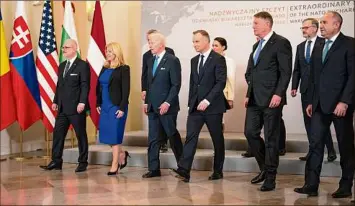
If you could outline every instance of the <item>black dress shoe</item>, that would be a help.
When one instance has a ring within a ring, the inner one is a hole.
[[[244,158],[250,158],[255,156],[251,153],[252,152],[247,151],[246,152],[241,154]]]
[[[286,152],[286,149],[283,149],[279,150],[279,156],[285,156]]]
[[[328,154],[328,157],[327,158],[328,162],[332,162],[336,160],[337,158],[336,154]]]
[[[156,170],[154,171],[150,171],[142,175],[142,178],[147,178],[160,177],[161,175],[161,174],[160,170]]]
[[[168,148],[167,143],[163,143],[161,146],[160,151],[162,153],[164,153],[168,151]]]
[[[300,188],[296,188],[293,190],[297,193],[302,194],[306,194],[311,197],[318,196],[318,190],[317,188],[313,188],[306,185]]]
[[[79,164],[75,170],[76,173],[83,172],[87,170],[87,168],[88,164],[86,163],[79,163]]]
[[[344,198],[351,197],[352,195],[351,189],[349,190],[341,188],[338,188],[333,194],[332,192],[332,197],[335,198]]]
[[[57,170],[62,170],[62,163],[57,163],[53,161],[52,161],[46,166],[38,166],[41,168],[45,170],[54,170],[52,169]]]
[[[176,176],[174,177],[178,178],[184,182],[188,183],[190,180],[190,175],[185,173],[185,172],[182,171],[178,169],[172,169],[170,170],[176,174]]]
[[[308,160],[307,159],[307,156],[303,156],[305,157],[299,157],[299,160],[304,161]]]
[[[351,203],[355,203],[355,199],[351,201]]]
[[[265,171],[261,171],[258,175],[251,180],[252,185],[253,184],[256,184],[264,181],[266,177],[266,173]]]
[[[260,191],[264,192],[269,191],[271,191],[275,189],[276,185],[275,180],[273,179],[266,179],[260,189]]]
[[[223,173],[219,173],[215,172],[210,176],[209,176],[208,180],[216,180],[224,178],[223,177]]]

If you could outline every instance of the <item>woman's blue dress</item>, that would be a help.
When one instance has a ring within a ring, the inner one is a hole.
[[[125,108],[121,110],[125,113],[121,118],[117,118],[116,112],[120,109],[119,106],[113,105],[110,98],[109,91],[109,84],[113,69],[106,69],[99,78],[99,82],[102,88],[102,100],[100,116],[99,125],[99,139],[100,143],[108,144],[112,145],[121,144],[123,140],[124,133],[127,116],[128,108]]]

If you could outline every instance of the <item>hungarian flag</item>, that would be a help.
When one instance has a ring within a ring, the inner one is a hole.
[[[77,46],[77,53],[79,58],[80,56],[80,51],[75,25],[74,18],[73,14],[74,15],[73,9],[71,1],[65,1],[64,7],[64,19],[62,27],[61,42],[61,49],[67,39],[72,39],[76,41],[78,45]],[[64,56],[63,57],[63,52],[64,51],[60,50],[59,63],[61,63],[66,60]]]
[[[41,25],[40,30],[40,35],[38,45],[37,55],[36,62],[37,75],[39,83],[41,102],[43,116],[42,120],[45,127],[49,132],[53,132],[55,121],[55,112],[50,108],[53,103],[54,96],[58,79],[58,57],[56,41],[55,36],[51,2],[45,0],[43,8]]]
[[[16,121],[16,110],[14,97],[12,89],[11,76],[9,62],[8,53],[6,48],[5,35],[2,19],[1,10],[0,12],[0,90],[0,108],[1,106],[0,113],[0,130],[3,130]]]
[[[12,82],[16,105],[17,116],[17,120],[20,126],[23,131],[29,128],[32,124],[41,119],[42,114],[41,111],[41,105],[39,87],[37,78],[36,69],[34,62],[31,38],[26,18],[24,3],[24,1],[17,1],[17,6],[15,16],[12,38],[10,50],[10,67],[12,78]]]
[[[100,3],[99,1],[96,1],[95,6],[95,10],[94,12],[90,38],[89,43],[87,61],[89,63],[91,71],[90,89],[89,96],[89,103],[91,107],[90,115],[94,124],[98,129],[99,115],[96,110],[96,88],[98,77],[104,63],[105,59],[104,55],[105,53],[105,47],[106,43],[105,38],[105,34]]]

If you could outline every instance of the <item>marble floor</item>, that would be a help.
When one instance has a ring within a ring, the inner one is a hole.
[[[322,178],[319,197],[308,198],[304,195],[294,193],[292,188],[303,185],[303,176],[291,175],[279,175],[277,181],[277,187],[275,191],[265,193],[258,191],[259,185],[252,185],[248,182],[256,174],[229,172],[225,172],[223,180],[207,181],[209,171],[193,171],[190,184],[181,182],[172,176],[168,170],[162,170],[162,178],[142,179],[141,175],[147,170],[143,168],[126,168],[116,177],[105,176],[110,167],[99,165],[90,165],[87,172],[75,174],[76,164],[64,164],[62,171],[43,171],[37,166],[47,164],[46,160],[34,159],[18,163],[14,160],[7,160],[0,163],[1,169],[1,205],[101,205],[174,205],[210,204],[215,205],[219,204],[236,205],[350,205],[350,198],[336,199],[331,198],[330,193],[337,189],[338,178]]]

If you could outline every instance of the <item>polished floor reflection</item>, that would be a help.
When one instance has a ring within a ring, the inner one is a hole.
[[[338,178],[322,178],[319,197],[308,198],[304,195],[300,195],[293,192],[293,188],[303,184],[303,176],[295,175],[279,175],[277,181],[277,189],[271,192],[263,193],[258,191],[259,185],[252,185],[248,182],[256,174],[229,172],[224,172],[224,180],[208,181],[209,171],[193,171],[191,182],[187,184],[179,181],[172,176],[168,170],[162,170],[162,177],[147,180],[140,177],[147,170],[143,168],[126,168],[116,177],[105,176],[110,167],[98,165],[90,165],[87,172],[75,175],[76,164],[64,164],[62,171],[43,171],[38,166],[47,162],[38,158],[21,163],[10,159],[1,163],[1,205],[85,205],[159,205],[170,205],[175,204],[182,205],[201,204],[252,205],[350,205],[350,198],[342,199],[332,199],[330,193],[337,189]]]

